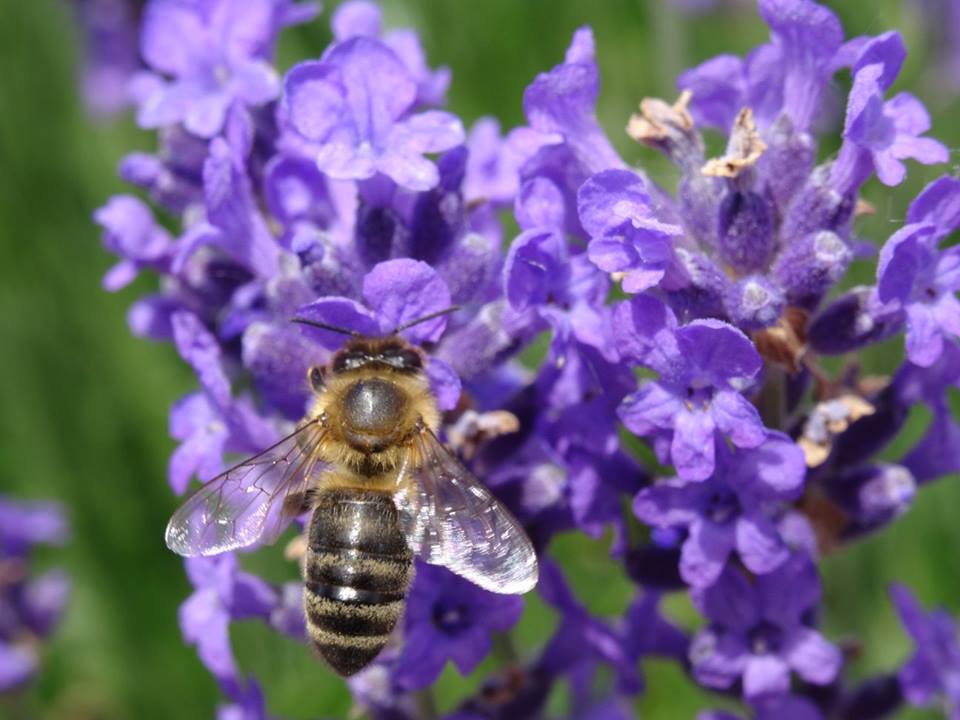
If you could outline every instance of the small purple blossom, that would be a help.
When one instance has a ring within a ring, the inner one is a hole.
[[[945,340],[960,337],[960,300],[956,297],[960,287],[960,248],[955,247],[937,251],[934,235],[935,227],[929,224],[911,224],[902,228],[892,236],[881,251],[877,272],[877,294],[880,301],[886,304],[894,303],[906,314],[906,353],[911,362],[923,366],[930,366],[942,354]]]
[[[912,657],[900,670],[899,677],[904,696],[910,704],[922,707],[930,706],[938,696],[943,700],[945,711],[952,720],[960,719],[960,637],[955,619],[943,610],[936,610],[926,613],[908,589],[901,585],[893,585],[890,590],[892,600],[903,624],[915,645],[915,651]]]
[[[615,316],[615,333],[626,357],[659,373],[658,379],[642,381],[638,391],[625,399],[619,410],[620,417],[629,429],[639,435],[654,435],[662,445],[664,460],[674,464],[680,477],[687,480],[705,480],[713,473],[715,465],[715,437],[718,432],[740,448],[754,448],[764,441],[766,433],[756,408],[741,394],[754,384],[763,363],[749,339],[734,327],[714,320],[698,320],[681,327],[670,310],[654,300],[644,297],[619,306]]]
[[[32,575],[30,568],[31,556],[35,545],[61,545],[66,541],[68,532],[65,519],[59,506],[52,503],[22,502],[3,496],[0,500],[0,693],[12,692],[27,683],[37,674],[41,660],[40,656],[41,644],[54,630],[67,605],[71,584],[66,574],[59,570],[51,570],[39,575]]]
[[[492,644],[491,633],[506,632],[517,622],[522,611],[522,601],[516,596],[492,594],[440,567],[418,564],[415,582],[408,595],[408,608],[404,623],[405,644],[396,662],[395,679],[404,689],[419,688],[431,684],[442,670],[447,661],[451,660],[462,674],[467,674],[489,653]]]
[[[285,0],[214,0],[201,4],[184,3],[179,0],[151,0],[144,9],[141,31],[141,55],[153,72],[141,75],[136,81],[134,92],[139,104],[138,121],[145,129],[180,123],[191,133],[208,139],[221,130],[231,104],[237,102],[254,108],[277,98],[280,92],[280,80],[270,61],[277,32],[291,17]],[[301,23],[310,17],[301,13],[292,18]]]
[[[364,36],[356,36],[332,46],[320,61],[304,63],[291,70],[286,79],[282,115],[287,126],[314,149],[313,156],[320,170],[335,180],[364,180],[382,172],[401,186],[414,190],[426,190],[435,186],[439,179],[436,166],[422,155],[447,150],[463,142],[465,133],[459,120],[447,112],[431,111],[408,115],[416,100],[417,85],[406,66],[386,44]]]
[[[714,586],[693,592],[694,603],[710,619],[710,625],[695,637],[690,647],[690,658],[696,678],[708,687],[727,688],[741,678],[745,697],[752,698],[785,692],[789,689],[791,670],[810,683],[821,685],[831,682],[840,670],[841,658],[839,650],[803,621],[804,614],[819,602],[820,584],[814,567],[807,557],[796,556],[771,573],[759,576],[751,584],[738,569],[728,568]]]
[[[724,443],[717,446],[716,469],[711,478],[701,482],[670,480],[643,489],[634,500],[634,511],[641,520],[656,527],[686,527],[688,534],[681,549],[680,571],[685,581],[693,587],[710,586],[719,577],[731,552],[735,550],[750,571],[759,574],[768,573],[787,560],[789,550],[779,535],[771,510],[777,502],[795,498],[801,489],[806,469],[801,450],[785,436],[772,433],[759,447],[732,452]]]

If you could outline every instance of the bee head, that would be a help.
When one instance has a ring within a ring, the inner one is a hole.
[[[335,375],[363,368],[374,368],[408,373],[419,372],[423,366],[423,361],[419,352],[398,337],[391,337],[382,339],[354,339],[335,355],[331,364],[331,370]]]

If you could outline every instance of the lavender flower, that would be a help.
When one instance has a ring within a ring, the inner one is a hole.
[[[712,477],[702,482],[686,482],[682,480],[669,480],[644,489],[634,499],[634,511],[642,521],[657,527],[685,527],[688,535],[682,546],[680,572],[685,581],[693,586],[708,586],[717,581],[731,552],[735,549],[748,569],[757,574],[769,573],[787,560],[789,552],[779,535],[771,509],[780,501],[793,499],[800,493],[805,473],[805,467],[800,449],[785,436],[773,433],[757,448],[733,452],[724,444],[718,444],[716,470]]]
[[[435,186],[439,179],[436,167],[422,155],[451,149],[464,141],[464,131],[458,119],[446,112],[430,111],[409,115],[417,98],[417,83],[402,60],[385,44],[364,36],[356,36],[334,45],[319,62],[303,63],[292,70],[286,80],[283,112],[285,123],[299,138],[315,147],[315,161],[319,169],[334,180],[365,180],[380,172],[410,190],[426,190]]]
[[[766,434],[757,411],[740,393],[753,385],[763,363],[749,339],[735,328],[714,320],[697,320],[679,328],[674,313],[651,298],[640,298],[619,307],[616,317],[617,339],[626,349],[626,357],[659,373],[659,379],[644,382],[638,392],[625,399],[618,413],[628,428],[639,435],[655,435],[662,462],[673,462],[681,479],[704,480],[713,473],[715,465],[715,433],[720,433],[740,448],[752,448],[762,444]]]
[[[27,503],[0,496],[0,694],[13,691],[31,680],[37,674],[40,663],[41,642],[53,632],[65,608],[69,593],[69,581],[64,572],[53,570],[31,578],[29,564],[33,547],[40,544],[62,544],[68,535],[65,521],[60,507],[49,503]]]
[[[253,108],[278,98],[280,91],[279,78],[270,61],[277,33],[284,25],[309,19],[309,13],[289,5],[286,0],[258,0],[239,2],[232,0],[213,0],[197,5],[171,0],[152,0],[145,6],[141,29],[141,54],[152,71],[136,79],[134,92],[138,102],[138,121],[144,128],[155,128],[182,122],[187,131],[207,139],[221,132],[230,104],[236,101]]]
[[[903,624],[916,646],[916,652],[900,671],[899,677],[904,696],[910,704],[923,707],[931,705],[937,695],[941,698],[946,712],[952,720],[960,717],[960,643],[956,621],[944,611],[938,610],[925,614],[914,596],[903,585],[894,585],[890,590],[892,599]]]
[[[394,679],[403,689],[416,689],[432,684],[448,660],[452,660],[462,674],[467,674],[491,651],[491,633],[508,631],[519,619],[524,604],[519,597],[489,593],[441,568],[420,564],[417,569],[417,578],[408,596],[409,607],[404,624],[404,646],[396,661]]]
[[[738,569],[729,568],[713,586],[693,593],[693,600],[712,623],[695,637],[690,647],[690,658],[696,678],[709,687],[725,688],[742,678],[744,695],[749,698],[786,692],[789,688],[791,670],[810,683],[824,685],[835,679],[841,664],[840,651],[804,622],[804,614],[819,602],[820,586],[813,564],[805,557],[797,556],[771,573],[759,576],[752,586]]]

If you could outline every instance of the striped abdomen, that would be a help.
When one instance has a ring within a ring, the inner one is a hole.
[[[403,611],[405,597],[413,572],[412,555],[400,526],[397,510],[391,495],[384,492],[346,488],[319,491],[308,533],[308,545],[305,562],[305,582],[304,599],[308,630],[313,641],[323,656],[338,673],[347,676],[355,673],[372,661],[383,648]]]

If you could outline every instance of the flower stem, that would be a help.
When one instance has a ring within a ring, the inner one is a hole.
[[[497,633],[493,635],[493,653],[500,665],[507,667],[515,666],[519,664],[519,656],[514,643],[512,637],[509,633]]]
[[[438,717],[435,699],[432,692],[431,688],[427,687],[413,693],[417,710],[417,716],[418,720],[434,720]]]
[[[787,412],[787,377],[785,369],[776,363],[766,363],[766,380],[757,401],[758,408],[764,423],[768,428],[783,430],[786,422]]]

